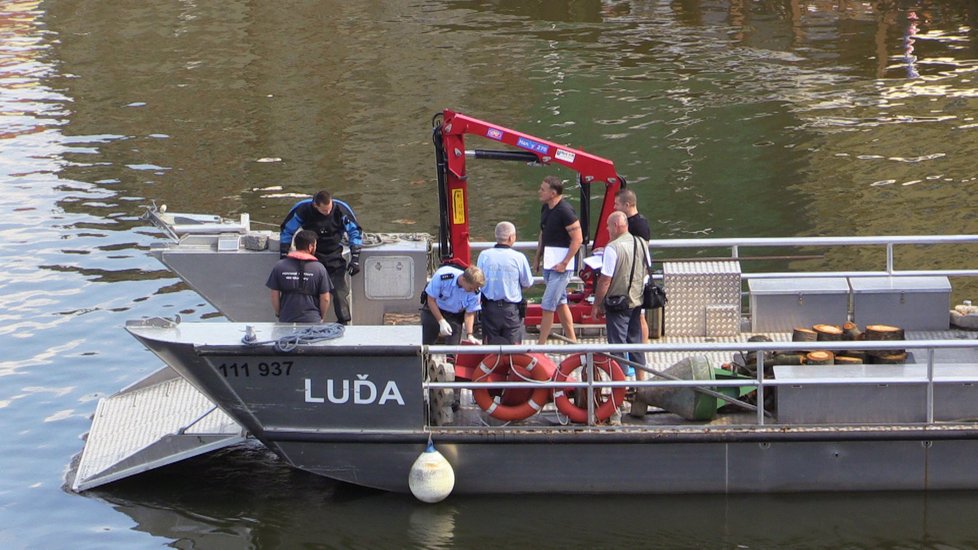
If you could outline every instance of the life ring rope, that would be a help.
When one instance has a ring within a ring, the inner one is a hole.
[[[494,373],[500,375],[512,373],[519,378],[529,382],[549,382],[557,368],[547,356],[540,354],[492,354],[484,357],[478,368],[484,373],[476,381],[482,380]],[[534,389],[524,402],[512,405],[502,404],[500,395],[492,396],[486,388],[473,389],[473,396],[477,404],[489,415],[500,420],[509,421],[523,420],[538,413],[550,399],[550,389],[545,387]],[[497,371],[501,364],[509,366],[502,372]]]
[[[561,387],[553,392],[553,398],[559,412],[575,423],[588,423],[588,413],[586,405],[582,407],[570,401],[570,395]],[[611,417],[615,412],[619,411],[625,397],[625,388],[613,388],[610,397],[599,403],[594,412],[596,421],[602,421]],[[583,353],[578,353],[567,357],[560,364],[554,376],[555,381],[565,381],[577,368],[587,368],[587,356]],[[614,381],[621,381],[625,380],[624,372],[615,360],[604,354],[594,354],[594,361],[595,371],[602,370]],[[588,388],[578,388],[575,393],[581,392],[588,393]],[[596,400],[600,401],[600,395]]]

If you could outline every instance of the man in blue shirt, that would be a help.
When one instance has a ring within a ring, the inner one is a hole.
[[[280,243],[281,256],[285,257],[289,252],[294,234],[301,229],[314,231],[317,235],[317,244],[316,257],[326,268],[332,285],[334,311],[338,322],[342,324],[348,324],[352,318],[350,307],[350,288],[347,276],[356,275],[360,270],[360,255],[362,244],[362,230],[351,207],[347,203],[333,198],[329,191],[321,190],[312,198],[301,201],[295,204],[281,224]],[[350,252],[350,260],[348,264],[342,256],[343,246],[341,242],[344,234],[348,237]]]
[[[526,255],[512,249],[512,245],[516,242],[516,228],[511,222],[504,221],[497,224],[495,230],[496,246],[480,253],[476,264],[485,273],[486,283],[482,290],[483,302],[481,317],[484,340],[489,344],[518,344],[522,342],[523,332],[523,325],[520,313],[520,304],[523,300],[522,289],[533,285],[532,274]]]
[[[459,344],[464,329],[467,341],[474,343],[481,343],[473,336],[475,315],[481,308],[479,291],[485,282],[484,274],[477,266],[471,266],[463,271],[455,266],[447,265],[436,270],[425,289],[426,297],[421,313],[423,344],[433,344],[440,335],[446,345]]]

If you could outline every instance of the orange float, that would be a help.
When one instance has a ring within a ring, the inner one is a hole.
[[[488,354],[473,372],[475,376],[474,381],[486,381],[497,380],[513,372],[521,379],[530,379],[541,382],[548,381],[552,378],[556,368],[552,361],[543,354],[523,354]],[[518,399],[512,399],[512,392],[509,399],[491,394],[489,389],[481,388],[473,390],[473,396],[477,404],[490,416],[505,421],[517,421],[525,419],[539,412],[549,399],[550,391],[547,387],[535,388],[528,396],[526,391],[517,390]]]
[[[558,410],[572,421],[578,423],[587,423],[587,406],[580,407],[571,401],[567,391],[563,389],[555,389],[553,397]],[[611,399],[605,398],[601,402],[602,396],[596,396],[596,403],[595,416],[597,421],[607,420],[623,404],[626,392],[625,387],[617,387],[612,389]],[[627,378],[618,363],[606,355],[602,354],[594,354],[594,367],[603,371],[614,381],[623,381]],[[586,368],[586,354],[578,353],[569,356],[560,363],[555,381],[565,382],[572,372],[579,368]],[[578,388],[575,390],[586,393],[586,388]]]

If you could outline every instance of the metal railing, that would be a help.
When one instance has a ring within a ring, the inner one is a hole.
[[[801,278],[824,277],[925,276],[978,276],[978,269],[904,270],[896,270],[896,246],[907,245],[953,245],[978,244],[978,235],[939,235],[935,236],[884,236],[862,237],[800,237],[766,238],[653,239],[649,241],[650,249],[656,251],[667,249],[729,249],[729,260],[741,259],[741,248],[827,247],[877,246],[886,249],[885,264],[881,270],[865,271],[830,271],[749,273],[742,273],[743,279],[796,277]],[[519,241],[512,247],[518,250],[535,251],[538,243],[530,241]],[[494,246],[493,242],[471,242],[473,252]],[[685,261],[696,261],[697,257],[690,257]]]
[[[631,344],[508,345],[426,346],[426,354],[518,354],[525,353],[564,354],[585,353],[591,359],[594,354],[607,354],[620,357],[629,352],[657,353],[666,352],[684,352],[692,354],[711,352],[757,352],[756,378],[727,380],[672,380],[600,381],[591,376],[586,381],[464,382],[424,382],[424,389],[476,389],[547,388],[552,389],[585,388],[591,390],[605,388],[696,388],[709,391],[713,388],[751,386],[757,389],[757,403],[763,404],[766,391],[779,386],[799,384],[797,380],[780,380],[764,377],[764,352],[793,352],[802,344],[806,350],[837,350],[857,348],[864,351],[900,349],[926,350],[926,377],[891,376],[875,376],[871,378],[840,378],[820,380],[806,380],[805,385],[828,386],[926,384],[926,425],[934,424],[935,350],[978,349],[978,342],[974,339],[946,339],[938,340],[861,341],[854,347],[852,341],[816,342],[726,342]],[[948,382],[978,383],[978,364],[967,364],[974,368],[974,376],[944,380]],[[594,391],[588,391],[588,425],[594,425]],[[753,407],[756,411],[756,426],[768,424],[763,407]],[[884,369],[893,365],[868,365],[873,368]],[[838,365],[825,365],[826,369],[839,368]],[[587,366],[593,373],[593,360]],[[647,369],[653,376],[659,371]]]
[[[806,382],[813,385],[891,384],[927,384],[926,424],[934,423],[934,356],[936,350],[968,348],[978,348],[978,342],[966,340],[875,341],[860,341],[856,347],[852,341],[832,342],[798,342],[676,343],[660,343],[639,345],[617,344],[578,344],[551,346],[531,345],[501,346],[428,346],[428,353],[489,353],[506,354],[535,352],[548,354],[601,353],[623,356],[628,352],[686,352],[691,354],[709,352],[757,352],[756,378],[750,382],[757,390],[757,403],[763,404],[765,391],[794,382],[763,378],[763,358],[766,352],[784,352],[797,350],[801,344],[808,351],[824,350],[833,351],[855,348],[866,351],[901,349],[927,350],[926,379],[902,377],[877,377],[861,380],[843,379]],[[978,276],[978,269],[897,270],[896,247],[901,246],[978,244],[978,235],[944,235],[938,236],[820,237],[657,239],[650,240],[650,250],[657,251],[675,249],[702,250],[729,249],[729,260],[740,260],[743,248],[862,247],[884,247],[885,263],[880,270],[870,270],[742,273],[742,279],[838,277]],[[615,381],[595,381],[593,375],[584,382],[470,382],[461,383],[427,382],[426,388],[482,388],[497,389],[538,387],[542,384],[550,388],[600,388],[689,387],[703,389],[747,385],[745,380],[680,381],[675,380]],[[538,243],[520,240],[513,247],[519,250],[534,251]],[[493,246],[492,242],[475,242],[470,244],[475,252]],[[753,408],[757,413],[757,424],[765,425],[765,414],[762,406]],[[593,422],[593,392],[589,392],[589,417]],[[978,382],[978,365],[975,365],[975,379],[967,382]],[[682,261],[698,261],[695,256]],[[593,361],[586,368],[594,370]]]

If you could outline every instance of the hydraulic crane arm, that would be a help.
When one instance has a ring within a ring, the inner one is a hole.
[[[433,140],[435,145],[439,195],[441,260],[466,267],[471,262],[469,242],[468,189],[467,183],[466,158],[535,162],[545,165],[556,163],[577,171],[581,197],[580,218],[586,245],[588,241],[590,220],[590,186],[599,183],[605,185],[605,193],[594,237],[594,247],[604,246],[608,241],[608,233],[605,221],[614,209],[614,196],[626,183],[616,171],[612,161],[578,150],[448,110],[433,118]],[[465,151],[465,138],[467,134],[512,146],[517,150],[483,150]]]

